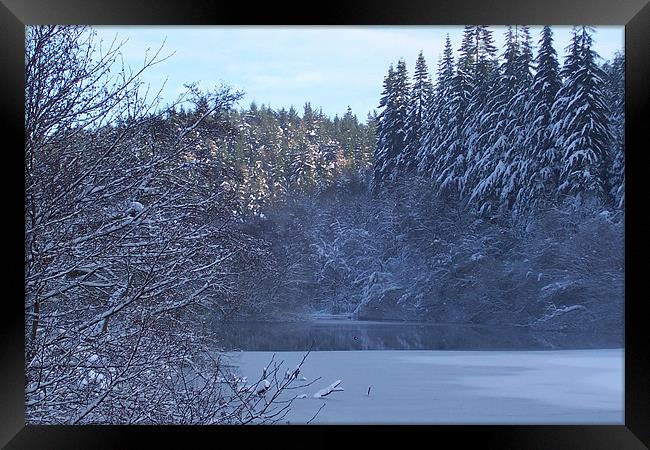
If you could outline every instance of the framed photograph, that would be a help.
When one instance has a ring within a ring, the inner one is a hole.
[[[135,438],[183,443],[197,432],[218,440],[226,433],[243,442],[248,424],[264,439],[328,436],[337,443],[341,430],[375,438],[422,431],[423,437],[506,448],[648,448],[647,353],[641,321],[643,253],[637,249],[645,231],[639,225],[643,113],[647,111],[650,7],[646,0],[546,3],[502,1],[435,5],[420,1],[401,6],[383,3],[327,4],[315,17],[302,7],[269,15],[275,5],[242,8],[208,3],[49,2],[7,0],[1,7],[4,70],[2,91],[5,119],[13,133],[8,155],[17,160],[24,148],[22,228],[24,272],[9,275],[25,298],[2,328],[6,339],[0,442],[8,448],[118,448]]]

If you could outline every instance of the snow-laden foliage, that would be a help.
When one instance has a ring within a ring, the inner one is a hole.
[[[417,168],[419,173],[432,174],[437,172],[442,162],[441,158],[445,153],[442,145],[451,117],[450,99],[452,92],[452,81],[454,77],[454,63],[452,45],[447,33],[443,55],[439,61],[437,73],[437,83],[426,107],[425,115],[423,120],[419,150],[416,158],[419,162]]]
[[[529,98],[524,111],[524,120],[525,126],[522,145],[524,166],[521,175],[525,181],[517,198],[517,208],[521,210],[531,210],[541,205],[553,203],[557,198],[557,188],[559,184],[559,153],[551,139],[552,109],[556,96],[562,85],[556,51],[553,47],[552,29],[546,25],[542,30],[537,57],[535,62],[536,71],[532,81]]]
[[[26,28],[25,192],[25,331],[26,419],[28,423],[67,424],[102,423],[238,423],[269,420],[283,407],[243,395],[231,384],[218,382],[231,371],[218,356],[213,356],[214,344],[200,326],[205,310],[225,317],[241,306],[243,292],[250,292],[257,284],[254,273],[273,273],[268,244],[240,231],[240,202],[224,179],[229,169],[215,155],[214,149],[232,137],[233,128],[227,117],[239,95],[224,87],[205,94],[191,85],[182,99],[191,111],[181,113],[173,106],[165,109],[143,96],[138,79],[139,73],[162,60],[159,52],[146,59],[140,71],[115,70],[120,46],[101,47],[87,27],[36,26]],[[269,389],[275,392],[285,389],[284,383],[272,383]]]
[[[264,319],[321,311],[372,319],[405,319],[460,323],[498,323],[543,328],[621,331],[623,291],[624,121],[624,57],[598,67],[588,27],[577,28],[560,74],[550,28],[544,27],[535,63],[528,27],[510,29],[502,61],[498,61],[489,26],[467,26],[457,61],[448,38],[432,92],[422,56],[410,83],[403,59],[386,76],[379,113],[361,124],[349,108],[344,117],[329,119],[307,102],[301,117],[295,109],[277,111],[263,105],[235,110],[241,94],[224,87],[205,92],[190,84],[178,103],[161,108],[138,82],[139,73],[164,59],[159,51],[147,57],[140,70],[118,69],[119,45],[100,47],[84,27],[27,27],[25,62],[25,256],[26,416],[28,423],[259,423],[275,422],[289,406],[279,402],[281,392],[300,379],[299,370],[267,365],[256,384],[239,378],[220,355],[204,322],[246,315]]]
[[[499,59],[489,26],[465,26],[458,58],[454,63],[451,42],[447,39],[433,88],[423,120],[407,120],[406,137],[399,135],[404,126],[393,99],[407,97],[396,93],[397,72],[390,70],[384,84],[374,170],[375,186],[411,175],[411,168],[417,167],[417,172],[435,181],[434,188],[440,197],[469,203],[486,218],[506,210],[520,215],[538,207],[559,206],[569,197],[589,201],[589,197],[597,196],[610,205],[621,209],[624,201],[624,168],[623,153],[624,109],[623,58],[620,54],[613,63],[598,64],[598,56],[592,49],[592,27],[574,27],[573,38],[560,74],[550,26],[543,27],[536,58],[528,26],[508,27],[503,51]],[[421,85],[423,58],[418,60],[407,107],[410,117],[420,117],[421,102],[417,87]],[[419,149],[414,151],[413,138],[419,136]],[[421,130],[413,129],[413,123],[420,123]]]
[[[610,152],[613,156],[613,160],[610,171],[611,181],[611,193],[617,207],[623,208],[625,200],[625,180],[624,139],[625,107],[624,103],[625,93],[625,62],[624,55],[619,52],[615,56],[611,64],[607,63],[603,66],[606,75],[607,103],[609,106],[610,116],[609,121],[611,129],[610,133],[612,137]]]
[[[411,89],[407,114],[406,132],[403,150],[398,157],[396,167],[397,171],[403,173],[410,173],[415,170],[417,161],[416,157],[420,147],[426,111],[431,99],[432,92],[432,88],[425,60],[422,52],[420,52],[416,64]]]
[[[232,189],[241,204],[240,215],[259,214],[264,207],[282,202],[295,193],[316,192],[334,183],[338,178],[364,170],[370,166],[374,147],[373,119],[369,116],[368,123],[361,123],[349,108],[343,117],[327,118],[321,111],[313,109],[310,103],[305,103],[302,118],[294,108],[274,110],[264,105],[258,106],[254,102],[247,110],[229,111],[229,120],[236,132],[222,140],[214,142],[212,151],[217,161],[228,170],[220,174],[224,183]]]
[[[604,209],[602,203],[582,204],[571,202],[513,217],[507,212],[493,215],[489,220],[463,205],[438,198],[431,179],[414,177],[390,183],[380,198],[372,195],[369,182],[354,181],[314,196],[296,200],[283,208],[265,212],[267,220],[250,224],[250,232],[271,242],[280,275],[267,282],[266,294],[262,294],[260,310],[247,312],[257,318],[284,318],[319,311],[348,315],[357,319],[430,321],[440,323],[467,323],[520,325],[548,329],[568,329],[618,332],[622,331],[624,286],[623,222],[621,211]]]
[[[377,129],[377,145],[374,157],[374,180],[375,186],[379,187],[383,180],[391,180],[397,176],[398,162],[402,160],[400,156],[403,151],[406,140],[409,98],[410,93],[408,76],[405,61],[400,59],[395,70],[391,66],[384,81],[384,89],[379,106],[384,109],[378,118]]]
[[[610,146],[611,138],[609,123],[609,108],[605,100],[605,73],[596,63],[597,54],[591,49],[592,39],[589,27],[574,27],[569,53],[563,69],[564,83],[557,95],[553,108],[553,120],[552,135],[561,157],[559,191],[563,194],[582,196],[600,196],[609,199],[611,182],[609,176],[611,164]]]

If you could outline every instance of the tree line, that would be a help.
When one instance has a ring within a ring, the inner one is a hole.
[[[265,209],[286,201],[288,196],[306,194],[327,188],[342,177],[362,176],[372,164],[375,142],[375,116],[368,114],[366,123],[361,123],[349,107],[343,116],[327,117],[308,102],[303,107],[302,115],[293,107],[275,110],[263,104],[259,107],[254,101],[249,107],[240,109],[231,108],[222,116],[227,128],[219,128],[216,133],[208,130],[215,118],[207,116],[203,127],[192,131],[201,140],[188,156],[188,162],[207,161],[215,167],[215,171],[206,175],[219,184],[219,188],[236,200],[237,214],[243,218],[259,214]],[[180,105],[169,110],[158,125],[163,134],[170,134],[196,120],[204,114],[207,108],[207,102],[201,99],[197,104],[187,107]]]
[[[535,57],[529,26],[508,27],[501,56],[494,44],[493,30],[486,26],[466,26],[456,59],[448,35],[443,53],[439,60],[435,85],[431,80],[422,52],[418,57],[413,76],[410,80],[404,59],[389,68],[379,106],[383,109],[378,118],[373,180],[375,188],[402,177],[417,175],[430,178],[441,197],[466,204],[485,214],[494,214],[501,211],[520,212],[557,205],[569,199],[581,202],[593,199],[611,208],[622,208],[624,204],[624,55],[619,51],[611,61],[600,64],[593,48],[593,28],[586,26],[574,27],[563,65],[559,64],[551,27],[543,26]]]

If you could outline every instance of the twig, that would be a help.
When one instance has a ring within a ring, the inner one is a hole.
[[[310,424],[316,417],[319,413],[325,406],[325,404],[321,405],[321,406],[310,420],[306,422],[306,424]]]

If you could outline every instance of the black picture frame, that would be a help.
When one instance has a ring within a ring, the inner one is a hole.
[[[256,427],[253,434],[241,427],[26,426],[24,422],[24,312],[20,298],[22,274],[18,260],[24,250],[19,238],[5,237],[6,243],[14,243],[10,267],[4,272],[17,294],[6,289],[3,309],[2,340],[3,344],[0,389],[0,444],[9,448],[126,448],[135,446],[135,439],[166,445],[188,444],[193,434],[200,433],[217,445],[225,445],[224,435],[247,441],[254,435],[266,443],[282,432],[284,442],[309,444],[315,440],[337,446],[339,432],[352,430],[362,441],[394,437],[414,442],[414,430],[428,446],[474,443],[486,448],[621,449],[646,448],[650,443],[650,418],[648,414],[649,355],[642,311],[645,296],[641,284],[643,267],[641,241],[647,231],[637,220],[644,210],[641,175],[642,155],[646,154],[643,117],[649,106],[650,82],[650,5],[647,0],[497,0],[476,0],[433,2],[414,0],[408,2],[368,1],[333,1],[307,5],[267,2],[253,6],[245,2],[226,4],[206,0],[187,2],[168,0],[146,1],[56,0],[1,0],[0,19],[2,73],[1,77],[2,121],[8,131],[4,138],[4,159],[11,158],[4,168],[3,179],[15,174],[5,193],[6,217],[16,217],[16,226],[24,231],[18,190],[21,180],[18,170],[24,145],[23,101],[24,26],[47,23],[109,25],[249,25],[274,23],[280,25],[355,25],[376,24],[389,25],[540,24],[564,24],[625,25],[626,81],[626,218],[625,235],[626,257],[625,292],[625,424],[617,426],[522,426],[456,426]],[[297,431],[305,437],[295,437]]]

